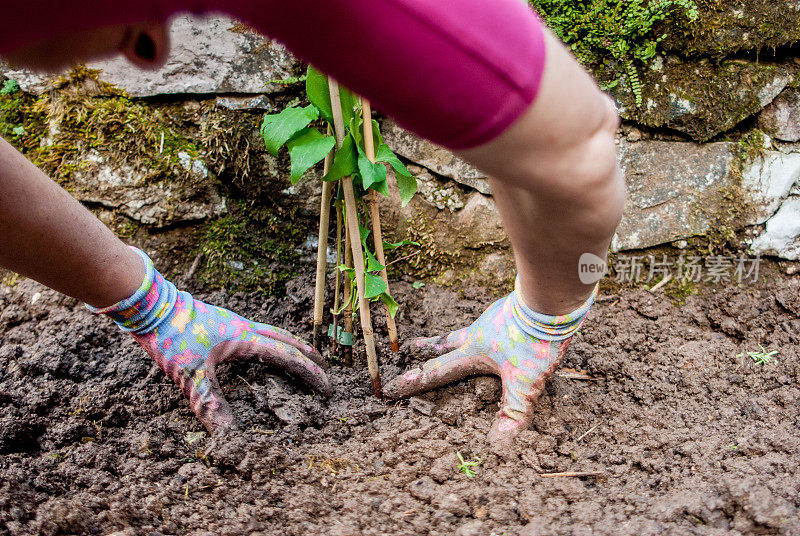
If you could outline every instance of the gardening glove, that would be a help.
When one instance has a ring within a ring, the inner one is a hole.
[[[504,441],[512,438],[520,431],[528,428],[532,420],[535,401],[543,390],[546,382],[561,362],[572,337],[582,324],[596,297],[597,285],[587,300],[574,311],[566,315],[552,316],[535,312],[523,303],[517,279],[516,290],[506,297],[495,302],[470,326],[439,337],[420,338],[410,341],[409,348],[414,354],[441,355],[424,363],[421,367],[410,370],[392,380],[384,388],[385,397],[391,399],[409,397],[476,374],[497,374],[501,377],[502,391],[501,407],[489,436],[491,442]]]
[[[189,400],[191,409],[209,431],[216,428],[236,426],[236,420],[220,389],[215,369],[218,364],[235,361],[260,360],[295,376],[323,395],[330,395],[331,389],[328,378],[323,370],[324,360],[316,350],[282,329],[248,320],[231,311],[195,300],[189,293],[178,290],[155,269],[151,260],[144,252],[135,249],[145,263],[146,275],[141,286],[132,296],[110,307],[96,308],[86,305],[91,311],[111,317],[123,331],[129,332],[172,380],[178,385]]]

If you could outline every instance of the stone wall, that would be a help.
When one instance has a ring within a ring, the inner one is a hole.
[[[623,83],[613,90],[625,122],[618,134],[619,157],[628,187],[626,210],[611,247],[616,251],[648,248],[714,232],[721,222],[739,232],[744,246],[758,253],[795,261],[800,257],[800,51],[789,44],[798,38],[796,5],[780,13],[753,2],[705,10],[693,31],[677,27],[664,43],[666,52],[657,58],[643,75],[643,106],[635,106]],[[507,279],[513,272],[512,254],[484,176],[445,150],[417,138],[385,118],[382,129],[388,144],[410,164],[420,179],[420,194],[406,208],[384,202],[388,235],[426,241],[428,258],[416,259],[415,269],[453,282],[467,272],[477,278]],[[284,87],[273,81],[296,75],[302,66],[282,47],[250,32],[246,27],[224,18],[199,19],[177,18],[172,28],[173,53],[167,65],[157,72],[141,72],[116,59],[89,66],[102,70],[102,78],[122,88],[132,97],[168,96],[196,107],[198,99],[236,110],[271,111]],[[143,224],[156,226],[216,217],[225,212],[226,200],[214,179],[218,171],[202,149],[181,157],[181,164],[206,193],[193,199],[164,185],[140,184],[135,170],[107,155],[88,151],[80,157],[86,164],[76,176],[73,192],[87,203],[116,209]],[[0,75],[17,80],[25,92],[42,93],[53,80],[3,66]],[[283,190],[310,215],[316,210],[314,181]],[[796,21],[787,30],[770,32],[757,30],[788,19]],[[281,164],[262,151],[267,167],[274,176]],[[764,47],[782,47],[779,54],[768,56]],[[714,25],[714,32],[697,31]]]

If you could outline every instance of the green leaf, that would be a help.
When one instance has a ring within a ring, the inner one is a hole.
[[[307,170],[325,158],[335,145],[335,140],[333,136],[323,136],[318,130],[311,128],[306,128],[295,135],[292,139],[287,142],[287,147],[290,153],[291,171],[290,179],[292,184],[295,184]]]
[[[313,67],[309,67],[307,72],[306,85],[306,91],[310,102],[316,106],[320,111],[320,115],[326,120],[332,123],[333,119],[329,88],[327,76]],[[343,119],[344,124],[347,125],[354,115],[354,109],[358,102],[358,98],[348,90],[340,85],[339,88]]]
[[[385,197],[389,197],[388,183],[385,179],[380,182],[373,185],[372,189],[380,193]]]
[[[385,304],[388,310],[391,317],[394,318],[398,309],[398,304],[392,296],[386,292],[385,292],[380,295],[381,301]]]
[[[312,104],[303,108],[288,108],[277,114],[265,115],[260,130],[267,149],[273,156],[277,156],[280,147],[301,130],[305,128],[312,121],[317,120],[320,111]]]
[[[391,165],[396,173],[396,177],[401,199],[402,206],[406,205],[417,191],[417,183],[416,179],[408,170],[405,166],[389,148],[384,144],[379,147],[376,156],[376,162],[385,162]]]
[[[336,268],[345,274],[350,285],[350,295],[351,299],[347,302],[342,302],[338,310],[331,309],[332,313],[336,315],[341,314],[348,305],[352,306],[354,312],[357,308],[357,295],[356,274],[354,269],[346,267],[346,265],[342,264],[336,267]]]
[[[369,272],[378,272],[386,268],[381,264],[373,254],[368,250],[366,250],[366,253],[368,261],[366,271]]]
[[[367,273],[365,275],[365,298],[369,299],[377,297],[386,292],[388,287],[381,277],[378,275]]]
[[[371,231],[366,227],[361,225],[360,221],[359,224],[359,230],[362,246],[365,250],[367,250],[366,243],[368,237]]]
[[[364,149],[363,137],[363,133],[362,126],[363,122],[360,115],[354,115],[347,124],[347,128],[353,137],[355,142],[358,148]]]
[[[306,81],[306,90],[309,101],[319,109],[322,118],[331,123],[333,120],[329,90],[327,78],[323,73],[309,65],[307,72]]]
[[[341,264],[335,268],[337,269],[346,275],[352,280],[356,279],[355,278],[355,271],[353,268],[349,268],[345,265],[344,264]]]
[[[365,150],[363,135],[363,119],[361,115],[355,115],[348,124],[348,127],[359,147]],[[380,131],[380,126],[377,121],[373,119],[372,121],[373,129],[372,128],[373,136],[373,147],[379,148],[384,144],[384,140]]]
[[[412,176],[408,176],[401,174],[397,174],[396,178],[401,199],[401,206],[406,206],[416,192],[418,187],[416,178]]]
[[[352,118],[357,115],[355,111],[360,104],[359,98],[341,85],[339,86],[340,96],[340,100],[342,108],[343,121],[344,125],[348,125]]]
[[[347,135],[344,140],[341,148],[336,152],[333,164],[328,173],[321,179],[324,181],[334,181],[346,176],[351,175],[357,171],[357,164],[358,156],[355,144],[351,136]]]
[[[393,250],[406,245],[412,245],[417,246],[421,245],[417,242],[412,241],[408,239],[405,239],[399,242],[393,243],[384,241],[383,244],[384,250]]]
[[[377,150],[375,158],[376,162],[384,162],[390,164],[396,173],[409,177],[413,177],[413,176],[395,154],[391,151],[387,145],[381,144]]]
[[[373,129],[374,146],[379,148],[384,144],[384,140],[382,135],[380,131],[380,126],[376,119],[372,119]]]
[[[360,147],[358,147],[358,169],[362,179],[363,188],[366,190],[372,188],[374,184],[378,183],[385,182],[387,173],[385,166],[383,164],[371,163]]]

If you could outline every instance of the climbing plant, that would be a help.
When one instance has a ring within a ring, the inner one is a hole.
[[[531,4],[543,17],[550,28],[573,52],[581,62],[589,66],[609,65],[609,56],[617,65],[615,78],[604,83],[603,88],[609,90],[625,78],[638,106],[642,104],[642,85],[638,68],[649,64],[656,53],[659,43],[668,35],[657,31],[658,23],[672,17],[685,17],[692,22],[698,18],[698,7],[694,0],[530,0]]]
[[[329,134],[333,129],[333,114],[327,76],[310,66],[305,77],[306,92],[310,104],[306,106],[293,105],[276,114],[265,115],[260,129],[268,152],[276,156],[284,145],[290,156],[290,180],[294,185],[315,165],[322,161],[336,146],[335,137]],[[358,202],[363,205],[366,194],[372,190],[389,197],[386,163],[394,172],[402,204],[406,205],[417,191],[417,180],[384,142],[377,121],[372,120],[375,154],[374,162],[367,158],[363,136],[363,117],[359,98],[344,88],[340,88],[340,99],[346,132],[341,147],[336,151],[331,166],[320,180],[332,182],[351,175]],[[367,240],[370,232],[367,227],[359,224],[365,264],[365,299],[383,301],[393,317],[398,306],[388,291],[387,285],[378,273],[385,268],[369,248]],[[355,312],[358,306],[355,288],[355,270],[342,265],[337,268],[347,275],[351,283],[350,304]],[[387,250],[413,243],[408,240],[395,244],[383,242],[383,248]],[[319,119],[331,125],[325,133],[315,126]],[[341,312],[348,304],[344,302],[334,314]]]

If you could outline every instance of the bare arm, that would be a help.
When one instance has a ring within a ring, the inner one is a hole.
[[[94,306],[109,306],[129,296],[140,286],[145,274],[143,263],[136,254],[115,236],[107,227],[56,183],[46,176],[5,140],[0,139],[0,265]]]
[[[610,100],[600,92],[595,83],[564,47],[546,31],[547,56],[541,88],[534,104],[517,122],[499,137],[484,145],[459,153],[462,157],[489,174],[493,193],[513,246],[523,294],[527,304],[539,313],[562,314],[573,310],[589,295],[594,285],[582,284],[578,276],[578,258],[587,251],[605,260],[612,236],[621,216],[624,199],[624,183],[616,161],[614,135],[619,120]]]

